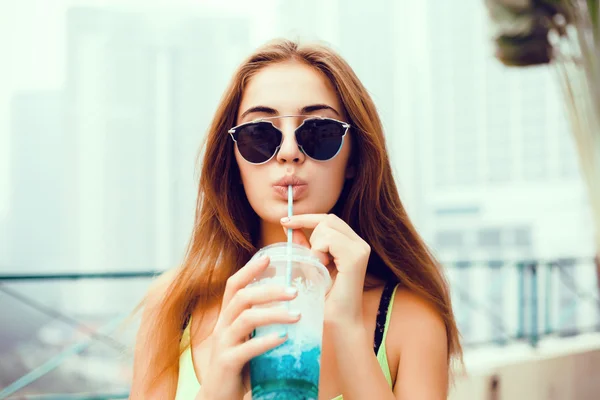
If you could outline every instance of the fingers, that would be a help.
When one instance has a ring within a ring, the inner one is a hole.
[[[290,311],[284,307],[266,307],[264,308],[256,308],[244,310],[231,326],[228,332],[230,336],[224,339],[229,342],[226,344],[233,345],[245,342],[249,335],[258,327],[275,324],[292,324],[298,322],[301,317],[299,312]]]
[[[296,229],[305,228],[309,229],[313,229],[327,217],[327,214],[302,214],[300,215],[295,215],[291,217],[285,217],[281,219],[281,224],[287,228]]]
[[[311,249],[312,254],[317,257],[322,264],[326,266],[330,263],[332,259],[330,245],[333,240],[339,240],[340,238],[345,242],[349,241],[338,232],[329,233],[332,229],[323,224],[319,224],[313,231],[309,241],[301,228],[292,230],[293,236],[292,242],[307,248]],[[287,228],[283,227],[284,231],[287,235]],[[335,239],[331,237],[335,235]]]
[[[306,228],[307,229],[314,229],[319,225],[324,224],[338,231],[354,240],[358,240],[360,238],[349,225],[340,218],[334,214],[302,214],[289,217],[282,218],[281,223],[285,228],[296,229]]]
[[[303,229],[313,229],[312,233],[309,240],[309,245],[314,255],[318,257],[321,263],[328,265],[332,259],[340,258],[347,254],[354,254],[361,255],[364,253],[370,254],[370,246],[347,224],[341,219],[334,214],[303,214],[281,219],[281,223],[284,229],[293,229],[293,232],[300,232],[293,237],[294,243],[305,245],[306,235],[300,235]]]
[[[342,246],[348,243],[348,239],[339,232],[324,225],[319,225],[315,230],[311,236],[310,240],[311,250],[314,255],[325,265],[328,265],[333,257],[342,253]]]
[[[293,235],[292,242],[312,250],[312,254],[317,257],[322,264],[326,266],[330,263],[331,259],[330,255],[326,252],[320,251],[316,251],[311,244],[304,233],[301,229],[295,229],[291,231]],[[284,226],[284,231],[287,235],[287,230]],[[312,241],[312,235],[311,238]]]
[[[319,225],[315,230],[310,238],[311,248],[313,252],[318,252],[332,255],[338,269],[342,266],[337,260],[346,260],[345,265],[350,259],[352,264],[356,264],[357,262],[361,265],[367,263],[371,252],[370,246],[364,240],[356,241],[349,240],[345,235],[338,231],[325,225]]]
[[[295,288],[291,287],[287,288],[282,285],[262,285],[258,286],[253,286],[244,288],[235,293],[228,305],[222,310],[219,323],[223,326],[228,326],[236,320],[244,310],[250,309],[252,306],[266,304],[278,301],[289,301],[295,298],[298,292]]]
[[[307,248],[310,248],[310,243],[305,233],[300,229],[296,229],[292,230],[292,242]],[[282,227],[283,230],[286,235],[288,234],[288,229],[284,227]]]
[[[275,333],[274,333],[260,337],[256,337],[249,340],[240,345],[227,349],[222,356],[222,361],[230,371],[236,371],[241,370],[242,366],[246,364],[251,359],[264,353],[273,348],[274,348],[283,343],[287,340],[287,336]]]
[[[294,293],[279,285],[265,285],[245,288],[237,292],[231,300],[226,310],[223,310],[214,332],[216,348],[219,354],[219,362],[229,370],[237,373],[250,359],[267,351],[283,343],[286,339],[285,334],[281,336],[277,333],[248,339],[252,331],[259,327],[274,324],[286,325],[298,322],[301,317],[299,313],[290,312],[286,307],[267,306],[251,308],[252,306],[270,303],[274,301],[290,300],[297,296],[297,291]]]
[[[244,267],[243,267],[229,278],[228,278],[222,301],[222,305],[221,309],[225,308],[235,294],[241,289],[246,287],[252,280],[266,269],[269,264],[269,257],[265,257],[249,261]]]

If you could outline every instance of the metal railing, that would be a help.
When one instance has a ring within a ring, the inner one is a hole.
[[[598,272],[593,259],[572,259],[505,261],[500,260],[479,262],[461,261],[445,264],[450,281],[456,317],[462,334],[465,347],[494,344],[505,345],[511,342],[526,342],[535,347],[541,338],[549,336],[571,336],[587,332],[595,332],[600,330],[600,298],[598,294]]]

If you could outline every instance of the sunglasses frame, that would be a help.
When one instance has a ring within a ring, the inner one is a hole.
[[[277,154],[281,147],[283,140],[283,131],[274,124],[271,120],[293,117],[306,117],[299,126],[294,129],[294,136],[296,136],[296,131],[302,127],[307,120],[327,120],[337,122],[344,128],[344,132],[340,139],[342,139],[339,147],[337,151],[333,156],[326,160],[319,160],[314,158],[307,154],[302,145],[298,144],[298,146],[304,155],[305,155],[312,160],[318,162],[326,162],[331,160],[337,156],[341,150],[345,141],[345,137],[351,125],[345,122],[333,118],[308,115],[284,115],[278,116],[261,118],[246,122],[231,128],[228,132],[230,135],[236,146],[239,146],[234,135],[238,129],[250,124],[261,122],[265,122],[269,123],[282,134],[282,138],[280,144],[275,149],[274,153],[268,160],[259,163],[255,163],[248,160],[242,155],[242,158],[247,162],[253,165],[260,165],[265,164],[272,160]]]

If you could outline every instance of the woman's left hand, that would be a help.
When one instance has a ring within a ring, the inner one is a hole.
[[[311,249],[326,267],[332,260],[337,271],[333,285],[326,298],[325,313],[325,322],[358,323],[362,324],[362,298],[365,276],[371,248],[363,239],[354,232],[350,226],[334,214],[304,214],[281,219],[281,223],[284,229],[293,229],[293,241]],[[308,239],[301,229],[314,230]]]

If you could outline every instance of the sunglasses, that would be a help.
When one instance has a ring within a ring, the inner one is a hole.
[[[281,146],[283,139],[283,132],[273,124],[272,120],[289,117],[305,117],[300,115],[286,115],[266,118],[241,124],[232,128],[228,131],[242,156],[247,162],[258,165],[266,163],[274,157]],[[350,127],[347,123],[330,118],[322,117],[308,117],[295,130],[295,137],[299,148],[308,157],[316,161],[327,161],[333,159],[340,151],[344,142],[344,138]]]

